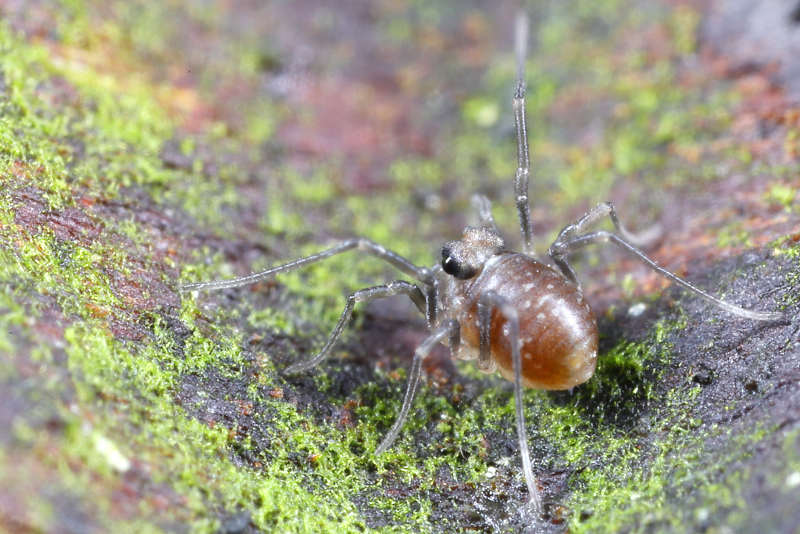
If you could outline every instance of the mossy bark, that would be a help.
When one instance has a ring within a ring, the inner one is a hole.
[[[350,254],[247,288],[181,295],[180,283],[235,276],[320,250],[339,238],[362,234],[424,265],[437,261],[437,248],[471,220],[469,199],[476,190],[493,198],[498,224],[517,240],[511,183],[516,163],[510,104],[514,75],[511,7],[469,8],[460,3],[350,3],[332,8],[313,2],[238,4],[65,1],[0,2],[0,167],[0,527],[10,531],[267,531],[317,532],[406,531],[791,531],[800,520],[795,504],[800,486],[800,368],[798,198],[799,113],[767,73],[725,71],[725,56],[697,45],[697,32],[705,14],[688,4],[664,5],[628,0],[528,6],[534,22],[528,81],[534,231],[541,249],[565,225],[600,200],[613,200],[632,228],[661,224],[664,237],[648,251],[657,261],[713,293],[744,307],[787,311],[788,322],[766,324],[733,318],[665,284],[657,275],[615,251],[593,250],[577,260],[586,294],[599,318],[602,347],[596,376],[570,393],[525,393],[529,436],[547,509],[540,525],[525,524],[518,510],[526,491],[520,472],[510,384],[449,360],[443,348],[426,363],[426,382],[396,445],[380,458],[371,454],[399,410],[409,355],[426,334],[423,320],[401,299],[363,306],[329,361],[301,377],[280,374],[290,362],[311,357],[335,323],[348,291],[398,277],[376,261]]]

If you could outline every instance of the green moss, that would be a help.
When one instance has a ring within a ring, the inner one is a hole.
[[[683,56],[695,53],[697,46],[697,39],[701,17],[700,13],[688,6],[681,5],[676,7],[669,17],[669,26],[672,36],[676,53]]]
[[[800,243],[793,242],[789,236],[785,238],[779,239],[772,245],[772,251],[775,256],[784,257],[794,261],[794,267],[790,269],[786,276],[786,281],[789,287],[797,287],[800,283]],[[783,309],[788,309],[800,303],[800,294],[788,292],[783,298],[781,302]]]
[[[363,531],[363,522],[349,501],[351,480],[340,477],[343,463],[320,460],[317,472],[327,482],[321,492],[310,493],[285,456],[261,472],[241,470],[228,461],[229,430],[220,426],[212,428],[190,417],[173,404],[172,396],[183,374],[200,372],[225,360],[233,369],[242,362],[238,343],[215,328],[213,341],[196,330],[183,344],[183,357],[176,357],[170,332],[153,316],[154,341],[131,351],[113,338],[96,316],[100,313],[113,315],[126,306],[114,293],[107,273],[111,270],[128,271],[127,256],[115,247],[108,228],[90,245],[63,241],[47,227],[28,228],[15,224],[9,190],[4,194],[2,239],[15,246],[2,248],[2,277],[38,294],[55,296],[61,312],[80,319],[64,331],[68,367],[77,402],[77,413],[92,415],[91,423],[81,423],[79,416],[64,412],[67,422],[60,449],[62,458],[82,464],[82,471],[62,473],[61,481],[74,496],[87,494],[80,489],[91,472],[94,479],[87,487],[116,484],[116,472],[130,469],[130,460],[158,466],[153,481],[167,484],[185,499],[176,515],[200,531],[218,529],[218,516],[207,508],[210,494],[215,506],[234,511],[258,502],[251,519],[264,530],[327,531],[332,521],[347,531]],[[75,77],[76,88],[90,105],[70,119],[38,111],[46,105],[36,97],[34,88],[55,72],[41,49],[15,42],[6,28],[1,28],[0,37],[4,51],[2,67],[8,90],[5,136],[8,140],[4,166],[36,170],[36,175],[16,172],[16,187],[34,185],[55,209],[74,202],[71,191],[73,175],[83,177],[81,186],[111,196],[127,185],[164,186],[178,174],[161,166],[156,154],[172,132],[144,94],[129,86],[121,98],[119,85],[89,72]],[[318,449],[329,432],[311,428],[305,439],[297,433],[298,414],[294,412],[295,424],[283,419],[281,428],[286,438],[306,440]],[[61,156],[71,136],[78,136],[88,144],[87,152],[67,173],[68,158]],[[3,321],[20,322],[31,313],[17,306],[9,285],[3,285],[8,304],[4,308]],[[114,229],[143,246],[136,223],[127,219]],[[156,524],[138,520],[117,522],[117,527],[140,531],[158,531]],[[23,420],[16,423],[16,439],[31,442],[37,439]],[[108,499],[100,499],[94,512],[102,522],[112,513]],[[19,338],[9,336],[4,328],[3,353],[12,353]],[[182,315],[193,320],[200,312],[185,299]],[[66,63],[58,73],[72,80],[73,66]],[[121,425],[116,407],[126,407]],[[188,272],[209,274],[195,267]],[[47,513],[39,516],[46,525]],[[111,405],[101,399],[116,399]],[[30,74],[40,72],[38,80]]]
[[[716,246],[720,248],[734,247],[738,246],[751,247],[753,246],[749,232],[741,227],[741,223],[731,223],[733,224],[721,228],[718,234]]]
[[[463,109],[463,114],[465,119],[473,122],[478,126],[486,128],[496,124],[500,116],[500,107],[496,101],[480,98],[474,98],[465,102]]]
[[[364,524],[353,507],[345,505],[350,489],[358,475],[352,471],[346,476],[352,456],[344,445],[330,439],[331,430],[310,427],[306,432],[298,432],[299,425],[309,426],[296,411],[287,410],[285,403],[272,403],[279,413],[275,422],[274,435],[277,456],[256,471],[238,468],[229,461],[227,451],[231,444],[231,431],[223,426],[211,427],[189,417],[173,404],[167,391],[175,388],[175,381],[182,372],[196,372],[195,354],[207,352],[200,342],[187,344],[187,368],[173,369],[157,359],[170,352],[163,347],[157,352],[132,354],[120,346],[103,329],[68,328],[65,334],[69,364],[81,402],[91,405],[99,395],[125,398],[131,402],[128,417],[132,426],[113,442],[99,434],[93,434],[85,444],[88,448],[85,453],[78,451],[91,469],[104,472],[130,456],[141,462],[153,462],[160,466],[153,480],[168,483],[189,501],[185,505],[193,525],[201,530],[217,528],[216,517],[207,515],[206,502],[209,492],[220,507],[234,512],[242,506],[252,510],[253,521],[261,528],[296,531],[328,529],[331,522],[341,524],[345,531],[359,530]],[[315,493],[309,493],[288,456],[289,451],[301,452],[308,456],[321,450],[324,442],[326,450],[314,465],[313,478],[326,482]],[[119,452],[120,438],[124,438],[125,452]],[[101,419],[94,426],[104,426],[112,422]],[[103,453],[98,456],[98,443],[103,444]]]
[[[37,376],[64,429],[44,432],[27,418],[14,421],[13,439],[35,451],[59,451],[49,464],[60,487],[84,502],[102,527],[134,531],[170,530],[175,522],[198,531],[218,531],[223,517],[245,511],[263,531],[367,531],[365,514],[378,509],[394,522],[386,531],[431,531],[435,498],[448,494],[436,481],[444,471],[458,483],[491,486],[486,477],[493,456],[487,433],[513,428],[514,404],[508,387],[467,370],[465,381],[487,387],[461,401],[459,387],[423,387],[406,427],[391,450],[376,459],[372,453],[400,410],[404,373],[380,374],[343,398],[336,398],[337,355],[314,383],[335,411],[353,405],[354,423],[329,422],[321,406],[298,406],[280,394],[298,387],[277,375],[273,345],[259,346],[257,334],[286,341],[291,349],[328,334],[350,291],[397,275],[380,262],[352,253],[278,278],[275,286],[242,295],[238,302],[206,295],[183,295],[179,308],[162,301],[145,310],[119,290],[116,273],[131,277],[143,265],[173,289],[172,269],[180,268],[180,282],[231,277],[318,251],[338,237],[365,235],[424,265],[433,262],[438,243],[458,232],[472,191],[498,192],[500,202],[509,207],[516,160],[509,132],[500,132],[515,69],[509,53],[491,66],[475,91],[459,102],[460,117],[433,143],[435,159],[403,153],[387,165],[390,186],[363,195],[346,193],[345,164],[335,161],[300,169],[282,161],[264,163],[260,147],[273,137],[285,111],[271,99],[257,97],[244,106],[243,124],[211,123],[197,136],[180,134],[162,105],[165,89],[136,74],[143,57],[169,55],[175,6],[141,9],[141,3],[115,2],[100,16],[90,3],[65,1],[52,31],[61,39],[50,49],[20,41],[6,26],[0,27],[0,68],[5,88],[0,103],[0,169],[6,177],[0,205],[0,353],[26,355],[43,370],[65,368],[65,377]],[[724,90],[692,91],[681,86],[671,56],[651,60],[637,50],[618,50],[619,42],[592,29],[612,25],[620,35],[654,17],[623,4],[582,1],[570,7],[555,6],[537,29],[539,53],[528,62],[535,207],[557,218],[578,204],[605,200],[620,175],[641,176],[645,185],[680,185],[712,177],[716,168],[703,158],[704,141],[726,126],[732,96]],[[625,530],[658,523],[668,530],[715,501],[740,509],[739,479],[722,477],[702,462],[706,440],[723,432],[687,415],[698,388],[684,385],[666,392],[667,402],[653,413],[636,411],[654,403],[660,365],[670,360],[665,334],[682,325],[658,323],[645,342],[622,341],[601,356],[596,377],[569,397],[530,392],[524,396],[532,443],[554,453],[538,461],[541,469],[559,466],[571,474],[567,483],[572,531]],[[20,190],[42,194],[49,216],[58,217],[68,205],[91,215],[93,203],[128,203],[126,187],[145,195],[155,211],[171,213],[196,234],[261,244],[266,252],[246,266],[206,246],[190,252],[166,230],[158,236],[179,251],[158,260],[146,221],[108,216],[66,240],[46,217],[29,221],[19,216]],[[130,469],[142,469],[146,480],[173,497],[167,512],[143,498],[132,517],[118,518],[108,488],[117,488]],[[249,34],[226,50],[230,61],[209,71],[248,81],[258,77],[268,47]],[[584,99],[606,105],[595,118],[604,127],[595,140],[581,140],[586,123],[575,132],[548,113]],[[681,6],[665,19],[673,54],[693,53],[697,13]],[[32,347],[43,309],[65,330],[57,348]],[[234,403],[254,412],[243,428],[239,419],[214,418],[191,403]],[[384,23],[391,42],[411,42],[419,29],[402,16],[391,16]],[[696,505],[681,516],[666,506],[668,495],[697,487]],[[116,319],[125,319],[146,332],[140,340],[123,342],[111,333]],[[432,33],[444,17],[444,7],[419,6],[420,26]],[[159,155],[170,140],[188,161],[187,168],[172,168]],[[190,18],[212,29],[224,13],[189,6]],[[51,501],[39,497],[32,506],[46,531],[55,518]],[[721,233],[720,245],[748,243],[746,231],[733,227]],[[19,376],[13,359],[0,359],[0,379],[12,385]],[[660,434],[644,452],[631,420]],[[245,228],[235,213],[254,206],[264,210],[257,222]],[[498,208],[495,215],[503,228],[515,228],[515,210]],[[764,436],[757,430],[731,447],[730,456]],[[789,208],[787,192],[774,185],[767,198]],[[281,309],[256,307],[263,294],[280,297]],[[208,381],[212,374],[237,386],[221,394]],[[0,449],[0,480],[7,480],[11,455]],[[191,378],[200,384],[191,397],[182,389]],[[120,58],[123,68],[111,68],[109,57]],[[781,247],[782,254],[794,255],[798,247]],[[515,458],[496,462],[516,466]]]
[[[794,204],[794,200],[797,194],[796,188],[782,183],[774,183],[769,188],[766,194],[766,198],[768,202],[782,206],[788,211],[790,211]]]
[[[0,47],[3,51],[0,67],[6,86],[0,134],[6,148],[0,161],[6,175],[14,175],[19,179],[33,183],[42,190],[53,208],[70,201],[72,183],[76,180],[83,185],[114,196],[122,186],[134,184],[166,184],[174,174],[151,162],[165,140],[171,136],[171,125],[146,88],[140,84],[128,83],[123,87],[114,79],[86,68],[66,51],[56,67],[44,48],[30,45],[19,46],[6,25],[0,27]],[[75,104],[54,114],[52,104],[58,90],[77,91]],[[76,159],[72,139],[80,138],[87,151]],[[55,75],[63,77],[69,88],[60,89],[52,85],[59,79]],[[22,165],[30,172],[13,172]]]

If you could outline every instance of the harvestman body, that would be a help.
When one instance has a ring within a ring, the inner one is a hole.
[[[461,239],[444,244],[441,264],[430,268],[421,267],[367,239],[352,239],[314,255],[241,278],[183,285],[182,291],[221,289],[242,286],[355,249],[380,258],[414,279],[415,283],[399,280],[351,293],[336,326],[320,352],[310,360],[288,366],[285,373],[297,373],[315,367],[327,357],[351,316],[355,303],[402,294],[407,295],[426,317],[431,333],[415,351],[402,406],[394,424],[376,450],[377,455],[389,448],[401,430],[413,401],[419,382],[422,362],[438,342],[449,344],[452,354],[459,359],[476,359],[478,368],[488,373],[497,370],[514,384],[517,429],[524,476],[534,512],[541,511],[541,498],[531,466],[522,401],[522,386],[551,390],[568,389],[583,383],[593,375],[597,360],[598,332],[595,317],[584,299],[574,271],[567,259],[570,253],[591,243],[612,242],[631,253],[651,268],[693,293],[731,314],[753,320],[770,321],[783,319],[782,313],[748,310],[718,299],[659,266],[635,246],[640,239],[630,234],[621,226],[611,203],[601,203],[577,221],[562,230],[547,252],[556,268],[539,262],[527,254],[508,250],[495,224],[488,198],[475,196],[480,226],[465,228]],[[518,149],[518,168],[515,178],[516,203],[526,252],[530,250],[531,237],[528,196],[529,155],[525,117],[524,61],[527,38],[527,17],[517,17],[516,32],[517,81],[513,103]],[[586,232],[588,227],[606,215],[611,219],[617,233],[601,231]]]

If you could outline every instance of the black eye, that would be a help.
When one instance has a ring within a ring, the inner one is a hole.
[[[443,249],[443,254],[442,265],[443,269],[447,274],[454,275],[459,271],[460,266],[456,260],[451,256],[449,254],[445,255],[445,251]]]
[[[442,267],[445,272],[459,279],[464,280],[468,279],[475,275],[476,271],[469,266],[464,264],[453,256],[449,247],[445,246],[442,250]]]

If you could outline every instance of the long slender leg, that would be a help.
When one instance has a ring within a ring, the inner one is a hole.
[[[399,433],[406,419],[414,399],[420,379],[422,362],[428,355],[432,349],[439,341],[448,336],[451,344],[451,350],[459,334],[459,327],[456,321],[450,320],[438,328],[416,349],[409,373],[405,395],[401,409],[393,425],[375,451],[375,455],[380,455],[390,447]]]
[[[343,242],[335,246],[313,255],[298,259],[291,262],[242,277],[233,279],[186,284],[181,287],[181,291],[210,290],[227,289],[251,284],[283,272],[287,272],[350,250],[355,249],[365,252],[385,261],[404,273],[426,283],[430,278],[430,274],[427,268],[418,267],[405,258],[367,239],[361,238],[355,238]]]
[[[451,320],[447,322],[451,328],[449,338],[449,346],[451,357],[455,357],[459,350],[461,341],[460,331],[460,327],[457,321]]]
[[[336,325],[319,353],[309,360],[291,365],[285,369],[284,374],[292,374],[304,371],[316,366],[325,359],[340,336],[344,327],[350,318],[354,307],[356,303],[402,294],[407,294],[423,313],[426,308],[425,297],[419,287],[404,281],[398,280],[388,284],[359,290],[349,295],[344,308]]]
[[[513,101],[513,107],[517,141],[518,166],[515,176],[514,186],[518,213],[524,245],[525,253],[530,252],[532,235],[530,220],[530,212],[528,195],[530,162],[525,113],[526,94],[525,75],[525,60],[528,37],[528,18],[524,12],[520,12],[517,16],[515,28],[515,46],[517,66],[517,83]]]
[[[574,283],[578,283],[575,271],[568,262],[564,251],[564,244],[583,232],[590,226],[603,217],[609,216],[616,230],[629,242],[637,246],[645,246],[660,235],[661,230],[658,225],[640,234],[634,234],[626,230],[620,222],[612,202],[601,202],[577,221],[564,227],[559,233],[556,239],[547,252],[565,276]]]
[[[517,311],[505,298],[492,291],[481,294],[480,301],[490,309],[496,307],[507,320],[509,341],[511,347],[514,377],[514,387],[517,429],[524,476],[529,493],[529,501],[534,513],[538,513],[541,509],[541,498],[532,469],[526,431],[522,398],[520,341],[519,322]],[[481,330],[489,329],[481,324]]]
[[[734,315],[750,319],[764,321],[773,321],[785,319],[785,314],[778,312],[766,312],[750,310],[731,304],[715,297],[698,288],[669,271],[661,267],[633,245],[627,242],[623,237],[607,231],[598,231],[577,236],[561,244],[558,251],[559,257],[566,261],[566,254],[574,250],[593,243],[599,243],[612,242],[629,252],[658,273],[716,306]]]
[[[508,335],[511,348],[511,359],[514,365],[514,397],[517,415],[517,436],[519,440],[519,451],[522,458],[522,472],[525,477],[525,483],[528,487],[528,494],[530,498],[530,505],[537,514],[542,508],[542,500],[531,465],[531,456],[528,450],[528,436],[525,427],[525,415],[522,404],[522,358],[520,354],[519,319],[516,309],[504,298],[493,291],[488,291],[480,296],[479,303],[482,303],[484,308],[490,311],[483,317],[491,319],[491,309],[496,307],[505,318],[508,325]],[[489,331],[488,327],[481,325],[481,331]]]
[[[427,326],[430,330],[437,323],[438,309],[437,303],[438,301],[438,282],[434,277],[426,287],[424,295],[425,295],[426,308],[425,312]]]
[[[479,356],[477,362],[477,367],[484,372],[491,372],[497,367],[494,361],[491,357],[491,314],[493,307],[493,303],[487,299],[481,298],[478,302],[477,308],[479,328]]]
[[[577,221],[563,228],[556,239],[556,242],[561,241],[565,241],[585,231],[587,227],[593,224],[605,216],[609,216],[617,232],[630,243],[638,247],[644,247],[651,243],[661,235],[661,229],[660,225],[656,225],[640,233],[633,233],[629,231],[622,225],[612,202],[601,202],[593,208]]]

